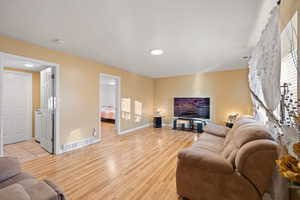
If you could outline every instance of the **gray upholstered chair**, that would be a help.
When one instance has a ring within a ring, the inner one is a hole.
[[[66,198],[62,191],[54,184],[50,180],[39,181],[29,174],[25,172],[21,171],[20,163],[16,158],[8,157],[0,157],[0,199],[3,200],[65,200]]]

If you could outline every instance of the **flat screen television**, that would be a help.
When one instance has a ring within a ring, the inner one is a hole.
[[[210,99],[209,97],[203,98],[199,97],[194,97],[190,98],[186,97],[175,97],[174,100],[174,116],[176,117],[189,118],[193,118],[210,119]]]

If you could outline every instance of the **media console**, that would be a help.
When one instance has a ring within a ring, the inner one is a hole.
[[[203,131],[203,127],[208,123],[204,120],[191,118],[175,118],[173,121],[173,129],[177,130],[194,131],[196,127],[197,133],[202,133]],[[178,121],[188,121],[188,125],[186,128],[185,123],[178,123]],[[196,123],[196,126],[195,125]]]

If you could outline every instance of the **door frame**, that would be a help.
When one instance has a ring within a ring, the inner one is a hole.
[[[102,104],[101,100],[102,88],[102,82],[101,84],[102,77],[106,77],[111,78],[116,80],[116,99],[115,118],[115,125],[117,132],[118,135],[120,135],[121,125],[120,112],[121,114],[121,77],[104,73],[100,73],[99,76],[99,104],[98,111],[99,129],[99,136],[100,140],[102,139],[101,124],[101,112]]]
[[[25,76],[30,78],[31,86],[29,89],[30,90],[25,92],[30,92],[29,110],[29,114],[27,115],[31,115],[30,116],[28,120],[30,121],[29,124],[30,124],[29,131],[26,135],[26,141],[28,141],[32,139],[32,129],[33,131],[32,122],[33,114],[32,109],[33,111],[32,106],[32,100],[33,102],[32,95],[33,94],[32,87],[32,74],[27,72],[22,72],[7,70],[3,70],[3,76],[4,78],[4,74],[7,73],[19,75]],[[2,85],[6,84],[7,83],[3,82],[4,84],[2,84]],[[4,140],[3,143],[4,145]],[[4,79],[2,80],[4,81]]]
[[[8,57],[16,59],[21,59],[29,62],[38,63],[49,67],[53,67],[55,72],[55,103],[56,107],[54,113],[55,117],[53,133],[54,141],[54,154],[61,154],[62,152],[60,146],[60,93],[60,65],[58,64],[40,60],[30,58],[6,53],[2,52],[0,52],[0,107],[2,106],[3,100],[3,87],[2,89],[3,81],[3,71],[4,67],[3,65],[3,61],[5,57]],[[0,156],[4,155],[3,134],[3,117],[2,109],[0,109]]]

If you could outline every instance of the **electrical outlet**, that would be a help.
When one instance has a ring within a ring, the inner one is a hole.
[[[92,135],[93,136],[95,137],[97,135],[96,128],[93,128]]]

